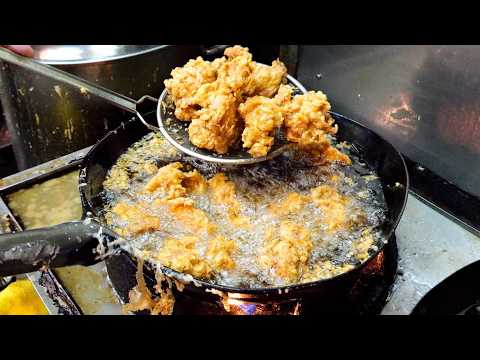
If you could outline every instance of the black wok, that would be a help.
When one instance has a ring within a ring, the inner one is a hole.
[[[119,236],[103,224],[99,215],[103,208],[101,194],[105,177],[120,155],[150,131],[138,119],[134,118],[108,134],[95,145],[85,157],[80,172],[79,187],[83,210],[83,221],[70,222],[47,228],[24,231],[0,236],[0,276],[5,276],[36,271],[44,266],[59,267],[70,265],[91,265],[115,253],[121,253],[131,261],[132,265],[136,264],[136,258],[120,249],[118,242]],[[338,140],[352,143],[359,153],[361,159],[376,171],[381,180],[388,211],[387,218],[383,225],[384,240],[390,239],[400,219],[406,204],[409,185],[407,170],[402,156],[392,145],[372,131],[360,124],[339,114],[332,113],[339,127]],[[258,299],[282,296],[289,299],[320,292],[332,296],[332,292],[339,280],[344,284],[348,284],[363,268],[383,250],[385,243],[380,241],[375,252],[371,252],[368,260],[349,271],[335,277],[308,283],[275,288],[253,289],[241,289],[218,285],[199,280],[186,284],[184,291],[212,298],[211,290],[235,294],[240,298],[254,298]],[[164,275],[177,280],[185,281],[185,275],[164,267]],[[154,280],[152,269],[147,260],[145,276]],[[332,301],[337,301],[333,296]]]

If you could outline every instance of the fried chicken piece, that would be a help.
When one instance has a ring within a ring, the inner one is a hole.
[[[226,49],[224,53],[228,60],[219,70],[218,78],[233,91],[241,91],[239,95],[252,96],[256,95],[271,98],[276,94],[287,73],[287,69],[285,65],[277,59],[270,66],[252,61],[252,56],[248,48],[242,47],[237,45]]]
[[[259,157],[267,155],[274,142],[274,131],[282,125],[283,121],[283,117],[281,109],[275,100],[260,96],[250,97],[245,103],[239,105],[238,111],[244,120],[245,128],[242,134],[243,147],[251,149],[248,152],[254,157]]]
[[[201,255],[197,248],[197,244],[201,242],[199,238],[195,236],[187,236],[179,239],[171,238],[166,239],[163,246],[158,253],[154,254],[153,257],[158,260],[165,266],[177,271],[190,274],[195,277],[202,278],[208,278],[212,276],[214,272],[218,272],[225,269],[231,269],[235,267],[235,263],[231,256],[235,248],[235,242],[221,236],[217,236],[209,241],[206,257]]]
[[[235,267],[235,263],[232,257],[233,253],[236,248],[235,242],[227,239],[222,236],[218,236],[209,241],[208,248],[206,255],[212,268],[217,271],[220,271],[224,269],[231,269]]]
[[[284,106],[284,122],[287,140],[297,143],[299,147],[309,153],[314,157],[318,158],[320,163],[323,163],[336,160],[346,164],[350,163],[350,159],[339,152],[337,149],[333,148],[327,136],[336,134],[338,127],[334,124],[334,120],[329,113],[331,107],[325,94],[320,91],[317,92],[311,91],[303,95],[299,95],[294,98]]]
[[[207,149],[222,154],[226,153],[231,145],[237,140],[240,134],[240,123],[237,114],[237,102],[235,97],[228,89],[224,88],[217,82],[204,85],[200,88],[195,97],[195,103],[203,108],[196,113],[188,129],[190,141],[197,147]]]
[[[200,194],[204,193],[207,189],[208,185],[206,179],[196,170],[192,170],[194,171],[184,173],[185,176],[182,183],[185,188],[191,193]]]
[[[345,196],[337,192],[337,190],[330,186],[326,185],[321,185],[311,190],[311,197],[313,202],[322,210],[324,219],[323,221],[326,225],[329,232],[333,232],[343,227],[347,226],[347,222],[346,207],[350,200]]]
[[[183,166],[180,162],[174,162],[160,168],[155,176],[151,178],[149,182],[146,185],[144,189],[147,192],[153,192],[160,191],[165,194],[167,199],[172,199],[184,196],[186,195],[186,189],[183,187],[182,182],[185,176],[183,171],[181,170]]]
[[[311,200],[309,196],[300,194],[300,193],[293,192],[288,194],[285,198],[277,203],[271,204],[268,209],[274,214],[278,216],[285,216],[289,215],[293,213],[298,213],[302,208],[308,204]]]
[[[192,100],[199,88],[204,84],[214,82],[217,77],[217,73],[216,69],[220,66],[221,60],[213,63],[204,60],[200,57],[189,61],[182,67],[177,67],[171,71],[172,78],[164,81],[165,86],[168,92],[175,104],[175,115],[179,120],[190,121],[195,114],[197,109],[194,106]]]
[[[250,60],[252,56],[249,51],[249,48],[240,46],[241,45],[235,45],[235,46],[227,48],[224,50],[224,54],[227,58],[232,59],[238,57],[250,57]]]
[[[208,234],[212,234],[216,232],[216,227],[210,220],[204,211],[195,207],[193,201],[187,198],[179,198],[167,201],[168,209],[184,226],[186,226],[191,233],[195,234],[199,232],[205,232]],[[161,206],[166,203],[158,198],[155,202]]]
[[[144,233],[159,230],[161,225],[159,218],[148,214],[138,205],[132,205],[125,203],[117,203],[112,209],[112,213],[119,217],[121,220],[126,222],[125,228],[117,229],[116,230],[119,234],[125,236],[131,236],[140,235]]]
[[[217,174],[208,181],[209,188],[211,192],[210,196],[215,203],[220,204],[226,205],[228,210],[228,218],[230,222],[237,226],[248,226],[249,224],[248,219],[242,216],[241,215],[241,211],[240,204],[236,197],[236,193],[235,184],[226,177],[223,173]]]
[[[263,253],[260,257],[260,261],[262,265],[268,268],[272,268],[276,275],[288,283],[293,283],[297,281],[302,274],[305,268],[313,247],[310,233],[303,227],[290,221],[283,221],[280,225],[279,229],[271,229],[267,236],[265,245],[263,249]]]
[[[160,191],[166,195],[166,200],[173,199],[185,196],[187,192],[196,193],[202,193],[206,191],[207,185],[205,178],[196,170],[189,172],[185,172],[181,170],[183,168],[183,164],[178,162],[173,162],[157,170],[157,174],[153,177],[150,180],[145,187],[144,191],[151,192]]]
[[[280,60],[273,61],[271,66],[254,62],[250,63],[251,74],[250,78],[245,87],[244,93],[248,96],[256,95],[263,96],[270,98],[276,94],[287,73],[287,68]]]
[[[287,105],[290,104],[292,97],[293,93],[293,89],[290,85],[286,85],[282,84],[279,88],[277,93],[274,98],[278,105],[282,108],[282,112],[285,111]]]
[[[219,65],[217,72],[218,74],[217,81],[221,86],[226,88],[233,92],[236,97],[240,97],[246,85],[251,79],[252,70],[251,66],[252,62],[252,55],[248,52],[248,48],[244,48],[239,46],[236,46],[226,49],[224,53],[228,59]]]
[[[212,270],[210,266],[203,256],[200,255],[195,245],[201,240],[194,236],[187,236],[179,239],[175,238],[170,238],[166,239],[163,246],[158,253],[154,254],[155,259],[160,261],[163,265],[179,272],[191,274],[192,276],[202,278],[208,278],[212,275]]]

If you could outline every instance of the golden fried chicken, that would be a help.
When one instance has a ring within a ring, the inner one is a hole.
[[[281,126],[283,122],[283,118],[281,108],[274,99],[261,96],[256,96],[247,99],[247,101],[239,106],[238,111],[245,123],[245,128],[242,134],[243,148],[249,148],[248,152],[254,157],[259,157],[267,155],[274,142],[274,131]]]
[[[293,89],[290,85],[286,85],[282,84],[279,88],[277,93],[274,98],[278,105],[282,107],[282,113],[286,107],[291,101],[293,93]]]
[[[310,233],[305,228],[298,224],[293,223],[289,221],[282,221],[278,229],[273,229],[268,233],[262,255],[260,257],[260,263],[267,268],[272,268],[276,275],[288,283],[293,283],[297,281],[305,269],[313,247]]]
[[[276,203],[270,204],[268,208],[274,214],[278,216],[287,216],[293,213],[297,213],[305,207],[311,200],[309,196],[303,195],[299,193],[293,192],[287,195],[284,199]]]
[[[189,121],[194,115],[196,110],[193,105],[192,101],[194,96],[201,85],[215,81],[217,77],[216,69],[219,66],[220,62],[214,64],[208,61],[203,60],[201,57],[197,57],[197,59],[188,61],[183,67],[176,67],[171,73],[172,78],[164,81],[165,86],[175,104],[175,116],[180,120]]]
[[[248,96],[257,95],[271,98],[276,94],[280,86],[284,80],[287,73],[287,69],[283,63],[278,60],[273,61],[271,66],[266,65],[254,62],[250,63],[251,74],[250,78],[245,87],[244,93]]]
[[[220,64],[218,68],[218,72],[217,81],[219,85],[228,89],[233,92],[236,97],[240,97],[242,94],[246,85],[250,80],[252,71],[251,67],[252,61],[252,55],[248,52],[248,48],[243,48],[239,46],[225,49],[225,55],[227,56],[228,60]]]
[[[232,59],[236,57],[250,57],[250,61],[252,57],[252,56],[249,51],[249,48],[240,46],[238,45],[234,45],[236,46],[230,47],[225,49],[224,54],[227,58]]]
[[[121,235],[126,236],[136,236],[148,232],[159,230],[161,226],[159,218],[146,213],[142,206],[135,204],[131,205],[126,203],[120,202],[113,207],[111,211],[120,219],[126,222],[126,225],[122,228],[118,228],[114,229]]]
[[[216,228],[215,224],[211,222],[206,213],[202,210],[195,207],[193,201],[189,198],[180,197],[176,199],[170,200],[167,203],[169,212],[185,226],[187,230],[193,234],[203,233],[212,234],[216,232]],[[153,202],[159,205],[163,205],[164,201],[158,199]]]
[[[311,190],[311,197],[316,206],[317,206],[322,210],[324,219],[323,222],[326,226],[329,232],[333,232],[343,227],[347,226],[347,213],[346,208],[349,202],[348,198],[340,193],[333,187],[326,185],[321,185]]]
[[[334,125],[334,120],[329,113],[331,107],[325,94],[320,91],[317,92],[311,91],[303,95],[296,96],[283,107],[284,113],[284,123],[287,139],[298,144],[300,148],[306,151],[315,157],[319,159],[320,163],[332,161],[339,161],[346,164],[350,164],[350,159],[333,147],[327,135],[335,135],[338,129],[337,125]]]
[[[185,176],[183,171],[181,170],[183,166],[180,162],[173,162],[159,169],[156,175],[149,180],[144,189],[147,192],[154,192],[159,191],[165,194],[167,199],[172,199],[180,197],[186,195],[186,189],[183,187],[182,182]]]
[[[252,61],[252,56],[248,48],[242,47],[237,45],[226,49],[224,53],[228,59],[223,66],[219,68],[218,77],[224,84],[234,91],[240,91],[238,95],[253,96],[257,95],[272,98],[277,92],[280,85],[285,78],[287,70],[284,64],[278,60],[273,61],[271,66]]]
[[[194,103],[202,107],[196,114],[188,128],[190,141],[197,147],[207,149],[222,154],[226,153],[231,145],[237,140],[240,134],[240,125],[237,113],[237,102],[235,97],[229,90],[224,88],[217,82],[209,84],[203,85],[198,91],[195,97]]]
[[[155,192],[159,192],[163,194],[166,200],[174,199],[185,196],[187,192],[196,193],[201,193],[205,191],[207,187],[206,179],[196,170],[189,172],[185,172],[181,170],[183,168],[183,164],[179,162],[173,162],[158,169],[156,174],[149,181],[145,186],[144,190],[151,193]]]
[[[225,269],[231,269],[235,267],[235,263],[232,257],[233,253],[236,248],[235,241],[229,240],[222,236],[218,236],[210,240],[208,245],[208,249],[206,254],[208,259],[211,266],[214,270],[219,271]]]
[[[196,236],[187,236],[182,238],[170,238],[166,239],[163,246],[159,252],[153,255],[155,259],[160,261],[165,266],[177,271],[187,273],[199,278],[210,278],[212,269],[203,256],[199,252],[196,246],[199,240]]]
[[[235,184],[222,173],[220,173],[208,180],[208,184],[210,191],[210,196],[215,204],[222,204],[228,207],[228,218],[231,223],[237,226],[248,226],[249,224],[247,219],[241,215],[241,207],[238,199],[237,201]]]

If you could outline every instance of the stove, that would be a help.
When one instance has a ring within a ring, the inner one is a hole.
[[[365,268],[353,287],[346,292],[342,302],[337,302],[325,310],[318,299],[300,299],[279,303],[258,303],[235,300],[225,304],[220,301],[216,304],[206,303],[192,299],[181,293],[176,294],[175,314],[194,314],[215,315],[238,314],[298,314],[305,315],[326,312],[343,312],[359,314],[409,314],[426,292],[447,277],[464,266],[480,258],[480,237],[419,196],[411,191],[403,217],[394,236],[382,252]],[[51,314],[122,314],[121,304],[127,302],[129,289],[136,284],[134,280],[114,275],[122,273],[117,269],[123,265],[117,256],[91,267],[71,267],[27,274]],[[21,216],[15,216],[10,195],[47,183],[53,179],[58,179],[77,171],[82,160],[90,148],[87,148],[2,179],[0,183],[0,216],[6,225],[1,227],[2,231],[16,230],[20,231],[25,223]],[[74,183],[70,191],[79,192]],[[72,217],[78,216],[79,212],[71,211]],[[50,209],[57,204],[49,204]],[[57,222],[75,219],[62,219]]]

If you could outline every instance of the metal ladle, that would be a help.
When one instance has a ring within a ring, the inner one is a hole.
[[[251,164],[261,162],[281,154],[289,147],[281,131],[277,131],[275,144],[267,156],[255,158],[249,154],[238,144],[227,154],[220,155],[194,146],[189,140],[187,128],[189,123],[180,121],[173,115],[174,109],[166,88],[158,99],[148,95],[143,96],[138,100],[134,100],[128,97],[92,83],[56,68],[16,54],[4,48],[0,48],[0,60],[22,67],[57,81],[71,85],[77,88],[83,93],[87,92],[103,99],[119,107],[136,115],[147,128],[153,131],[160,131],[163,135],[175,148],[188,155],[205,161],[233,165]],[[147,99],[157,104],[157,117],[158,127],[152,125],[145,121],[137,107]],[[294,78],[287,74],[287,81],[294,89],[294,93],[306,93],[306,89]]]

